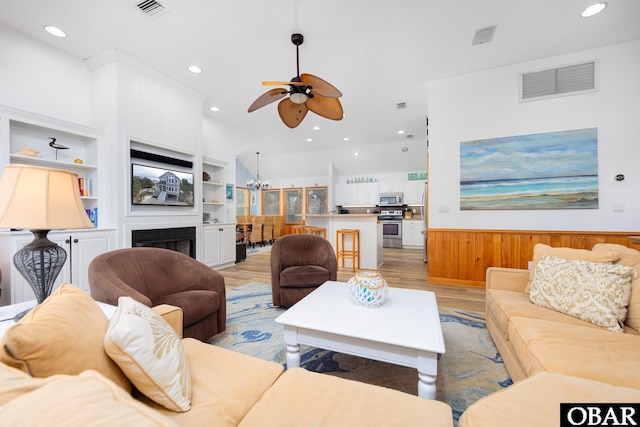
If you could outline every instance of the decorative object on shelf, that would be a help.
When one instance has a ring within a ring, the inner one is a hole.
[[[233,202],[234,197],[233,196],[233,184],[226,184],[226,201],[229,203]]]
[[[13,153],[15,154],[33,157],[38,157],[39,152],[29,147],[25,147],[20,150]]]
[[[210,221],[211,214],[207,212],[204,212],[203,215],[203,221],[206,223]]]
[[[266,181],[262,182],[260,178],[259,169],[259,152],[256,152],[257,158],[257,166],[256,183],[252,180],[248,181],[247,183],[247,187],[251,190],[258,190],[265,189],[269,188],[269,183]]]
[[[355,303],[367,307],[376,307],[382,305],[386,300],[388,293],[388,285],[386,281],[378,271],[360,271],[348,280],[347,284],[351,300]]]
[[[83,164],[83,160],[79,158],[75,158],[77,159],[74,159],[74,163],[79,164]]]
[[[34,240],[16,252],[13,260],[16,267],[32,288],[38,303],[42,303],[50,294],[55,281],[67,258],[65,250],[47,238],[48,232],[53,229],[77,229],[94,227],[87,214],[80,198],[77,175],[71,172],[56,169],[20,164],[9,164],[5,168],[0,184],[0,228],[29,229],[34,235]],[[27,312],[15,316],[18,320]]]
[[[202,176],[203,181],[207,182],[210,181],[210,176],[207,172],[203,171]]]
[[[53,137],[48,137],[51,141],[49,142],[49,146],[55,149],[55,160],[58,160],[58,151],[60,150],[69,149],[69,147],[63,145],[55,142],[57,139]]]

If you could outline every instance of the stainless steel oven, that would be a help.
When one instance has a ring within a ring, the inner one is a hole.
[[[383,234],[383,248],[402,248],[402,210],[382,210],[378,218],[382,222]]]

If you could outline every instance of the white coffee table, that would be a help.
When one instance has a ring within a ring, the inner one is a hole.
[[[373,309],[357,305],[350,300],[346,283],[328,281],[286,311],[274,321],[284,326],[284,339],[287,351],[286,360],[288,368],[300,366],[300,344],[377,360],[414,368],[418,370],[418,396],[429,399],[436,399],[437,356],[446,352],[435,294],[429,291],[389,288],[388,298],[384,304]]]

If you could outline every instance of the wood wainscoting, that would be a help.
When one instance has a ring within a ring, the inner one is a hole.
[[[640,232],[601,232],[506,230],[440,229],[429,229],[427,242],[428,258],[428,282],[434,283],[484,287],[486,270],[490,266],[527,269],[536,243],[542,243],[557,247],[568,247],[590,250],[596,243],[614,243],[637,248],[637,244],[629,239]]]

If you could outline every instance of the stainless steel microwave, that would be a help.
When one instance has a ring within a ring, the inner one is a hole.
[[[378,206],[403,206],[403,193],[379,193],[379,199]]]

